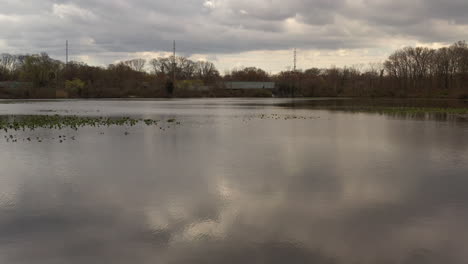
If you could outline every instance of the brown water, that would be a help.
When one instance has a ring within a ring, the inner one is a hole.
[[[61,114],[99,116],[127,116],[159,119],[176,118],[182,124],[163,128],[143,125],[129,128],[83,128],[76,132],[40,129],[32,132],[16,132],[18,138],[44,138],[43,142],[31,141],[6,142],[0,132],[0,263],[37,263],[41,264],[72,263],[328,263],[468,263],[468,227],[468,122],[462,119],[406,118],[368,113],[354,113],[309,109],[303,105],[318,103],[301,100],[293,104],[287,99],[205,99],[201,100],[142,101],[9,101],[0,104],[0,115]],[[75,136],[76,140],[58,141],[58,135]]]

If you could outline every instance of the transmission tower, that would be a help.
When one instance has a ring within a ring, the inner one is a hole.
[[[68,66],[68,61],[69,53],[68,40],[66,40],[66,66]]]
[[[173,83],[175,86],[176,76],[176,42],[174,39],[173,44],[173,73],[172,80],[173,78]]]
[[[295,73],[297,70],[297,51],[295,47],[294,52],[294,66],[293,68]]]

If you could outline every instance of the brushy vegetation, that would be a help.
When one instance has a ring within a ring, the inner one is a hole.
[[[375,106],[330,106],[326,107],[318,107],[318,109],[332,110],[336,111],[357,112],[379,113],[386,114],[437,114],[460,115],[468,115],[468,108],[447,108],[425,107],[397,107]]]
[[[72,116],[50,115],[35,115],[31,116],[7,116],[0,118],[0,131],[7,132],[11,130],[16,131],[34,130],[39,128],[56,129],[64,129],[69,128],[74,130],[78,130],[78,128],[87,126],[92,127],[128,126],[134,126],[140,123],[143,123],[149,126],[158,124],[159,120],[147,119],[135,119],[128,117],[115,118],[109,117],[90,117]]]

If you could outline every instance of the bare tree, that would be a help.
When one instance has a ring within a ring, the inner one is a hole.
[[[193,79],[195,71],[195,62],[185,57],[176,57],[176,77],[177,79],[186,80]]]
[[[198,61],[195,66],[196,70],[195,71],[196,78],[202,80],[206,83],[212,82],[219,78],[219,73],[214,64],[210,62],[206,61]]]
[[[0,67],[10,72],[17,70],[20,65],[20,63],[17,56],[9,54],[1,54],[0,57]]]
[[[225,76],[225,79],[233,81],[268,81],[271,79],[268,73],[262,69],[254,67],[246,67],[248,68],[236,69],[232,70],[231,74],[227,76]]]
[[[146,60],[144,59],[131,59],[133,60],[128,60],[123,62],[123,64],[129,67],[133,70],[140,72],[142,72],[144,69],[145,63],[146,65]]]
[[[189,59],[185,57],[175,57],[175,72],[177,80],[189,80],[194,78],[196,69],[196,63]],[[161,75],[172,76],[173,72],[173,64],[174,60],[173,56],[164,58],[162,57],[156,59],[152,59],[150,62],[151,69],[153,74],[157,75]]]
[[[155,59],[150,60],[150,62],[149,63],[153,74],[158,75],[160,74],[165,75],[170,73],[172,68],[171,63],[172,65],[172,63],[169,58],[164,58],[160,57]]]

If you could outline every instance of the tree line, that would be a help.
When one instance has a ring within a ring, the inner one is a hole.
[[[164,96],[164,88],[174,77],[178,80],[197,80],[205,85],[211,85],[221,79],[219,72],[212,62],[204,61],[195,62],[185,57],[161,57],[147,61],[143,59],[133,59],[102,67],[90,66],[84,63],[72,61],[67,64],[51,58],[48,54],[21,55],[0,54],[0,81],[12,81],[29,82],[33,84],[31,96],[41,96],[41,92],[49,92],[63,89],[72,96],[77,97],[124,97],[133,95],[138,96]],[[146,71],[149,66],[150,72]]]
[[[468,46],[463,40],[450,46],[437,49],[422,47],[408,47],[400,49],[391,54],[383,63],[374,63],[367,65],[357,65],[346,67],[316,68],[294,71],[288,70],[273,75],[257,67],[250,67],[234,69],[221,75],[213,63],[208,61],[193,61],[186,57],[163,57],[146,60],[141,58],[124,61],[104,67],[91,66],[80,62],[71,62],[67,64],[52,58],[45,53],[30,55],[18,55],[4,54],[0,55],[0,81],[18,81],[32,83],[32,88],[17,97],[53,97],[60,90],[70,97],[122,97],[135,96],[139,97],[190,96],[338,96],[365,97],[437,97],[464,98],[468,97]],[[223,87],[224,81],[274,81],[277,88],[273,91],[226,91]],[[194,87],[210,87],[202,90],[190,89]],[[178,82],[172,83],[174,77]],[[0,94],[4,97],[9,95]]]

